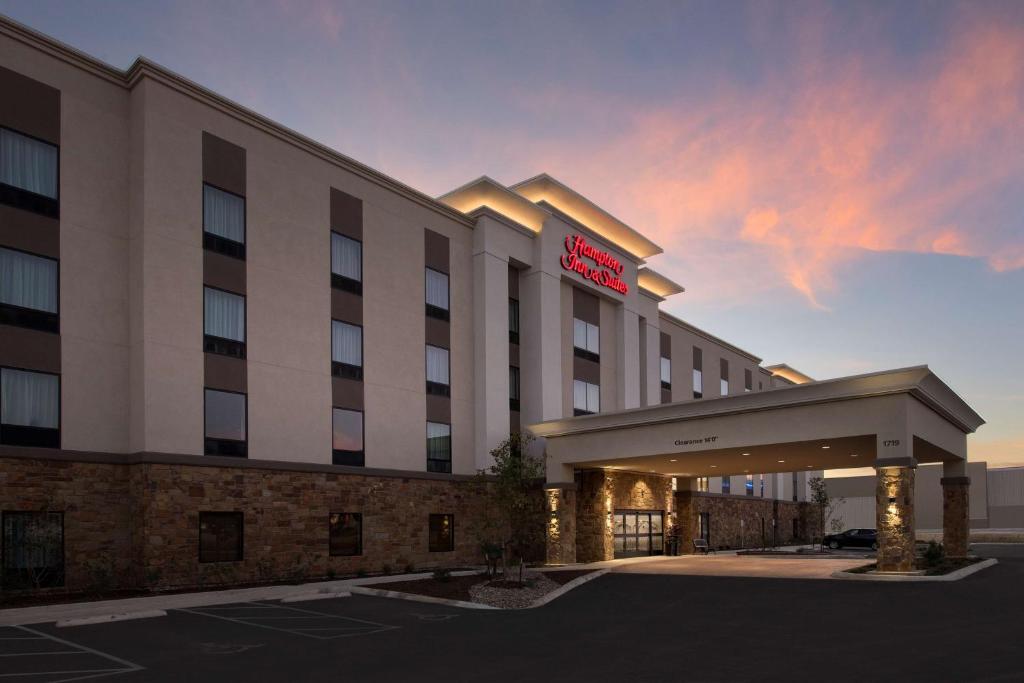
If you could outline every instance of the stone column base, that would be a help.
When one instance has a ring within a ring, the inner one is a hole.
[[[945,477],[940,480],[943,491],[943,543],[946,556],[954,558],[962,558],[967,556],[969,545],[969,477],[960,476],[958,477]]]
[[[916,473],[914,467],[885,467],[877,471],[876,498],[876,517],[878,541],[877,567],[879,571],[907,572],[914,569],[915,547],[914,488]]]
[[[576,491],[572,488],[545,489],[545,495],[548,514],[548,519],[546,525],[546,564],[572,564],[576,562]]]

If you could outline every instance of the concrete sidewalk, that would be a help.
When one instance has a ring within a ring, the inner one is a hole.
[[[0,610],[0,626],[10,626],[57,622],[157,612],[167,610],[256,601],[275,601],[335,593],[345,594],[351,586],[387,583],[432,577],[432,571],[409,574],[371,577],[310,583],[170,594],[99,601],[57,604]],[[464,572],[454,572],[455,577],[474,573],[483,569]]]

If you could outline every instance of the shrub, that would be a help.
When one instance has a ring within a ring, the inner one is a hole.
[[[392,572],[392,565],[386,563],[382,565],[382,573],[385,575],[390,575]]]
[[[360,567],[356,571],[356,576],[359,578],[364,578],[367,576],[367,572],[365,568]]]
[[[411,562],[408,562],[405,566],[405,573],[414,573],[416,568],[415,569],[415,565]]]
[[[941,563],[944,558],[944,549],[943,545],[933,540],[928,543],[923,555],[925,562],[928,567],[934,567]]]
[[[444,568],[440,568],[433,571],[433,576],[434,580],[442,582],[446,582],[451,580],[451,570]]]

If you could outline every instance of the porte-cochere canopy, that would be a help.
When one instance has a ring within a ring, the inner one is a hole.
[[[899,462],[954,462],[967,460],[966,435],[975,431],[985,421],[925,365],[710,399],[687,401],[545,422],[529,427],[534,435],[545,438],[549,484],[572,481],[574,468],[613,468],[686,477],[867,467]]]

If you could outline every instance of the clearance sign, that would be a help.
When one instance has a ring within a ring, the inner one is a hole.
[[[601,250],[587,242],[583,235],[567,235],[565,242],[565,248],[567,253],[562,255],[560,260],[563,269],[578,273],[585,278],[622,294],[626,294],[629,286],[621,280],[623,265],[609,253]]]

